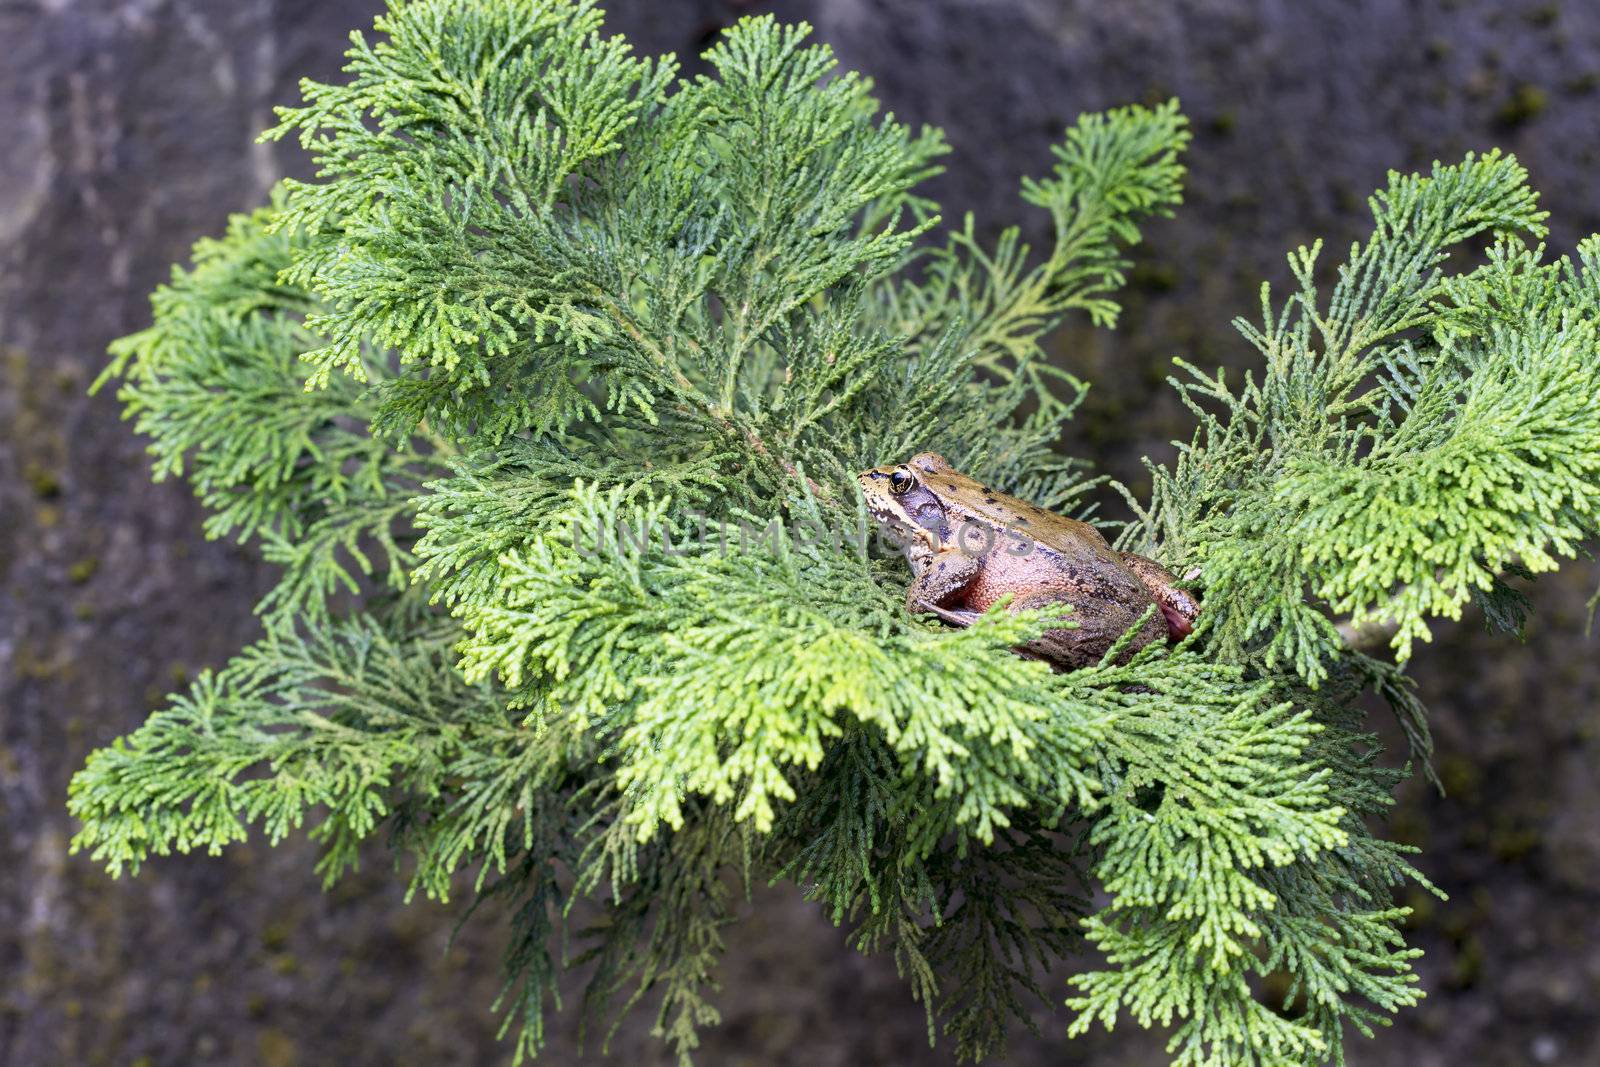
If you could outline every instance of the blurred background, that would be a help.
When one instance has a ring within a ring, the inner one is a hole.
[[[147,294],[196,239],[261,201],[278,176],[307,170],[296,148],[253,141],[302,76],[334,78],[349,29],[368,26],[380,0],[0,0],[0,1064],[15,1065],[489,1064],[506,1058],[495,1038],[499,923],[482,916],[445,952],[460,906],[402,905],[402,886],[380,848],[349,883],[323,895],[305,842],[154,862],[138,879],[114,882],[83,857],[67,858],[66,781],[88,751],[131,729],[168,692],[250,639],[265,573],[250,551],[202,539],[199,512],[183,485],[150,485],[146,458],[111,396],[86,397],[109,340],[148,323]],[[1116,334],[1072,324],[1058,338],[1059,359],[1095,384],[1068,445],[1138,487],[1141,454],[1162,454],[1190,425],[1162,382],[1175,355],[1206,367],[1251,365],[1229,319],[1256,313],[1261,280],[1285,280],[1284,252],[1318,235],[1340,250],[1366,231],[1365,197],[1396,170],[1499,145],[1518,154],[1544,196],[1558,253],[1600,226],[1600,3],[1529,0],[933,0],[611,0],[612,24],[644,50],[696,55],[723,25],[756,10],[809,20],[901,119],[943,125],[957,150],[933,188],[952,216],[971,209],[988,231],[1016,222],[1042,240],[1046,221],[1018,202],[1018,177],[1048,168],[1050,144],[1079,111],[1179,95],[1195,126],[1187,201],[1178,218],[1149,227]],[[1389,832],[1424,849],[1419,864],[1450,898],[1412,897],[1426,999],[1377,1041],[1353,1043],[1355,1067],[1600,1063],[1600,743],[1595,716],[1600,640],[1584,638],[1584,601],[1600,579],[1594,565],[1575,565],[1538,585],[1527,644],[1487,637],[1477,616],[1441,627],[1414,667],[1433,712],[1447,797],[1414,780],[1403,789]],[[941,1065],[953,1062],[945,1047],[929,1051],[923,1018],[886,959],[859,959],[827,921],[783,887],[761,892],[730,938],[721,1028],[707,1034],[701,1065]],[[1018,1034],[1011,1063],[1143,1067],[1164,1063],[1159,1042],[1126,1030],[1072,1042],[1041,1011],[1042,1039]],[[638,1019],[616,1035],[611,1057],[640,1066],[668,1063]],[[546,1063],[578,1063],[576,1020],[559,1018]]]

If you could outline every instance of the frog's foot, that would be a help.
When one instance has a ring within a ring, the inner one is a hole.
[[[1193,631],[1193,619],[1165,602],[1158,602],[1158,606],[1167,624],[1170,642],[1175,643],[1190,635]]]
[[[951,609],[930,605],[924,605],[912,609],[914,613],[931,614],[950,624],[960,627],[969,626],[981,616],[980,612],[968,609]]]
[[[1191,634],[1200,609],[1198,601],[1192,593],[1178,587],[1178,579],[1164,567],[1152,560],[1135,553],[1125,552],[1119,554],[1123,563],[1144,584],[1159,608],[1167,626],[1169,641],[1176,643]]]

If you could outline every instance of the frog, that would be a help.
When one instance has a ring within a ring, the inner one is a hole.
[[[908,613],[932,615],[954,626],[969,626],[1002,598],[1009,597],[1010,611],[1070,605],[1072,626],[1049,630],[1017,651],[1068,671],[1099,663],[1128,631],[1138,626],[1123,658],[1157,641],[1177,642],[1192,633],[1200,610],[1198,601],[1165,566],[1143,555],[1114,550],[1097,528],[1087,522],[1059,515],[964,476],[937,452],[920,452],[904,463],[871,468],[857,475],[870,513],[902,548],[914,575],[904,597]]]

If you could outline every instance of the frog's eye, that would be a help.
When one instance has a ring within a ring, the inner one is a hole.
[[[902,495],[909,491],[914,484],[915,480],[910,474],[903,470],[896,470],[890,474],[890,488],[892,493],[896,495]]]

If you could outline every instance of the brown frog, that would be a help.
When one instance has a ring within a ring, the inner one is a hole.
[[[1191,632],[1199,609],[1194,597],[1177,587],[1175,577],[1158,563],[1140,555],[1114,551],[1092,525],[1055,514],[992,489],[954,470],[942,456],[924,451],[904,464],[874,468],[858,475],[872,516],[892,529],[902,543],[915,577],[905,596],[908,612],[930,613],[958,626],[969,625],[999,598],[1010,593],[1012,610],[1071,603],[1077,627],[1050,630],[1023,649],[1067,669],[1093,664],[1154,605],[1160,609],[1140,627],[1132,645],[1135,650],[1162,638],[1177,640]]]

